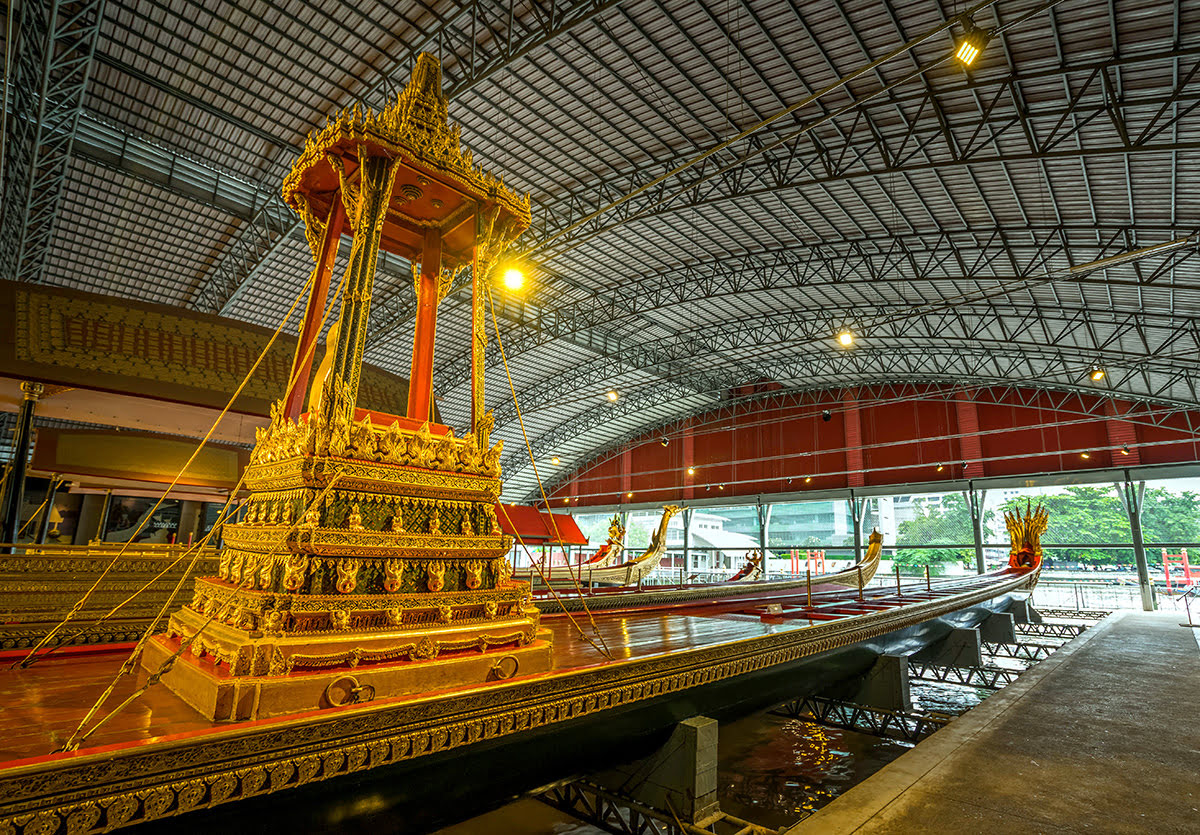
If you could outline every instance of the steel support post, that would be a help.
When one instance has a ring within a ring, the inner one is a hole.
[[[112,489],[105,492],[97,526],[96,534],[94,540],[103,543],[112,502]]]
[[[690,575],[691,571],[690,552],[690,529],[693,510],[689,507],[685,507],[683,511],[683,559],[685,578]]]
[[[766,574],[766,551],[768,535],[768,528],[771,511],[771,504],[764,505],[760,497],[756,506],[759,534],[760,555],[764,561],[763,566],[763,573]]]
[[[983,574],[986,569],[984,557],[983,538],[983,519],[982,510],[986,496],[986,490],[977,490],[971,485],[963,494],[971,516],[977,570],[977,574]]]
[[[19,531],[20,513],[24,498],[24,490],[29,457],[32,445],[32,424],[37,400],[45,390],[41,383],[25,381],[20,384],[24,396],[19,411],[13,443],[13,457],[0,520],[3,526],[0,530],[0,542],[15,543]]]
[[[852,488],[849,499],[847,500],[851,514],[853,525],[853,530],[855,561],[860,563],[863,557],[862,542],[862,524],[865,508],[865,500],[856,496]]]
[[[1135,485],[1126,473],[1126,479],[1120,484],[1115,485],[1128,517],[1133,541],[1140,593],[1144,611],[1154,611],[1156,607],[1150,580],[1142,528],[1141,517],[1144,504],[1145,482],[1141,481]]]

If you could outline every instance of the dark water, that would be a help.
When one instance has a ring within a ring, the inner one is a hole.
[[[719,737],[718,792],[721,810],[771,829],[789,825],[826,804],[904,753],[911,745],[826,727],[798,719],[768,713],[754,715],[721,727]]]
[[[768,828],[786,827],[825,805],[908,751],[912,744],[831,728],[765,711],[722,725],[719,730],[718,793],[721,810]],[[604,830],[588,825],[532,799],[523,798],[489,813],[437,831],[436,835],[488,835],[505,832],[514,835],[604,835]],[[992,692],[988,689],[913,681],[911,688],[914,710],[958,715],[977,705]],[[1029,662],[1004,658],[987,660],[989,664],[1023,669]]]

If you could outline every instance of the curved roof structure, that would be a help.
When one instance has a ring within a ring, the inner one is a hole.
[[[540,462],[557,455],[563,472],[621,439],[728,401],[744,385],[813,389],[896,382],[943,382],[1081,391],[1180,407],[1197,406],[1200,297],[1196,231],[1200,225],[1200,1],[986,0],[971,5],[932,0],[497,0],[378,3],[164,0],[82,0],[39,18],[42,4],[30,4],[8,52],[13,65],[5,151],[4,275],[176,305],[274,327],[305,282],[311,262],[298,219],[280,201],[279,185],[307,132],[355,101],[379,109],[396,94],[421,50],[441,57],[451,109],[478,161],[533,197],[533,226],[517,245],[534,278],[524,296],[497,290],[495,314],[525,427],[523,436],[494,340],[488,369],[498,435],[508,440],[506,499],[523,500],[537,489],[523,439]],[[406,375],[415,309],[408,264],[394,258],[381,260],[367,360]],[[465,425],[470,410],[466,281],[441,305],[434,385],[447,421]],[[969,21],[993,37],[969,70],[952,58]],[[856,337],[848,349],[834,339],[844,329]]]

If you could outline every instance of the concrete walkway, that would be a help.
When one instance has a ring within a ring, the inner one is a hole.
[[[1192,630],[1179,627],[1182,612],[1132,613],[1115,614],[1021,676],[1016,683],[994,695],[808,819],[787,830],[786,835],[860,833],[1200,833],[1200,645]]]

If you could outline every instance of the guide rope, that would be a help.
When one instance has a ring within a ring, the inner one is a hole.
[[[158,682],[173,666],[175,662],[211,624],[220,615],[224,615],[237,596],[254,578],[253,570],[242,579],[219,608],[215,607],[203,624],[191,635],[180,641],[179,647],[159,665],[158,669],[149,675],[146,682],[139,687],[86,732],[81,734],[82,730],[112,693],[121,678],[135,669],[144,645],[152,630],[148,629],[107,688],[81,721],[69,739],[56,753],[77,750],[79,746],[111,719]],[[268,560],[276,556],[286,544],[288,539],[298,528],[309,510],[322,502],[344,473],[344,467],[336,472],[322,491],[307,504],[304,510],[282,535],[267,555]],[[185,578],[181,578],[172,595],[172,601],[182,585]],[[159,619],[171,604],[170,599],[160,612]],[[233,494],[222,509],[227,511]]]
[[[303,298],[309,293],[314,283],[316,274],[314,270],[293,301],[288,310],[272,334],[266,345],[212,424],[205,436],[150,510],[146,513],[136,529],[84,594],[65,615],[63,619],[44,635],[22,660],[13,666],[24,668],[34,663],[39,652],[53,637],[77,615],[115,565],[119,562],[133,542],[203,449],[271,349]],[[339,285],[338,294],[343,289]]]
[[[525,426],[503,344],[494,307],[494,299],[489,285],[483,283],[486,291],[498,347],[524,442],[538,486],[548,513],[556,540],[561,540],[536,464]],[[603,654],[609,661],[614,659],[601,634],[593,614],[588,606],[579,581],[571,571],[565,548],[563,561],[567,563],[568,574],[571,578],[584,610],[588,617],[596,642],[586,635],[566,608],[541,569],[534,561],[531,554],[518,533],[516,538],[530,558],[531,564],[538,572],[550,593],[582,638]],[[503,503],[499,503],[502,511],[509,517],[503,507]]]

